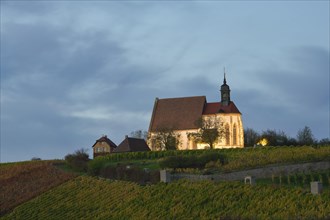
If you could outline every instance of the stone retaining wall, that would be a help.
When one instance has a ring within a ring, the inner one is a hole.
[[[319,162],[315,162],[298,164],[285,165],[271,166],[266,167],[228,173],[208,175],[184,174],[182,173],[170,174],[169,171],[161,171],[161,177],[160,182],[170,182],[174,180],[183,179],[188,179],[194,181],[204,180],[225,181],[243,180],[247,176],[252,176],[255,178],[270,178],[274,175],[277,176],[281,174],[286,175],[291,173],[295,173],[315,171],[325,170],[330,169],[330,161],[323,161]]]

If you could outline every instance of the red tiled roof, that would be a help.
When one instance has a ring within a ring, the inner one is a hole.
[[[212,114],[223,113],[237,113],[241,114],[235,104],[231,101],[228,106],[223,106],[221,102],[209,103],[207,103],[204,109],[203,114],[204,115]]]
[[[224,106],[221,102],[209,103],[206,102],[206,96],[197,96],[195,97],[174,98],[164,99],[160,99],[156,98],[149,128],[149,131],[153,132],[164,128],[176,130],[181,130],[194,129],[198,128],[195,122],[204,115],[222,113],[236,113],[241,114],[236,106],[234,102],[230,102],[228,106]]]
[[[97,140],[96,141],[92,147],[93,147],[99,142],[105,142],[111,147],[116,148],[117,146],[116,144],[112,142],[109,138],[106,137],[108,136],[103,136]]]
[[[197,96],[195,97],[172,98],[166,99],[160,99],[156,98],[151,120],[149,128],[149,131],[156,131],[165,128],[178,130],[194,129],[198,127],[194,124],[202,115],[203,111],[206,101],[206,96]]]

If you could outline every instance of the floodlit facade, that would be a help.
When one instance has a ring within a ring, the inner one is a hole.
[[[214,148],[244,148],[244,139],[242,115],[234,103],[230,98],[230,89],[226,82],[226,77],[224,76],[223,84],[220,89],[221,101],[219,102],[208,103],[205,96],[201,96],[174,98],[160,99],[156,98],[150,123],[148,143],[149,147],[153,150],[157,150],[156,143],[154,142],[155,138],[164,128],[169,129],[174,133],[177,138],[177,149],[181,150],[194,149],[204,149],[209,147],[208,143],[197,142],[192,134],[197,132],[199,129],[195,122],[200,119],[216,121],[222,131],[222,135],[214,144]]]

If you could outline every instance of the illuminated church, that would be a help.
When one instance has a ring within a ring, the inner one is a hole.
[[[180,150],[197,149],[204,149],[210,146],[206,143],[198,142],[189,134],[197,132],[199,129],[195,122],[200,119],[207,120],[218,120],[222,130],[224,131],[222,136],[213,144],[213,148],[244,148],[244,139],[242,118],[240,112],[230,97],[230,88],[226,81],[226,76],[225,73],[223,83],[220,88],[220,102],[207,102],[206,97],[204,96],[185,97],[177,98],[168,98],[162,99],[156,98],[155,101],[149,128],[149,134],[148,145],[153,150],[157,149],[154,137],[158,135],[162,128],[170,128],[179,140],[178,139],[176,148]]]

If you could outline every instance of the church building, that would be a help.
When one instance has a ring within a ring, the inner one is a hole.
[[[223,135],[213,144],[213,148],[244,148],[244,138],[242,118],[240,112],[234,103],[230,98],[230,88],[226,81],[226,77],[225,73],[223,83],[220,88],[220,101],[208,103],[205,96],[200,96],[176,98],[168,98],[162,99],[156,98],[155,101],[149,128],[148,146],[153,150],[159,150],[159,146],[156,146],[155,138],[165,129],[171,130],[177,139],[176,142],[176,148],[180,150],[197,149],[203,149],[211,147],[206,143],[196,141],[191,134],[197,132],[199,128],[196,122],[201,119],[217,121]]]

